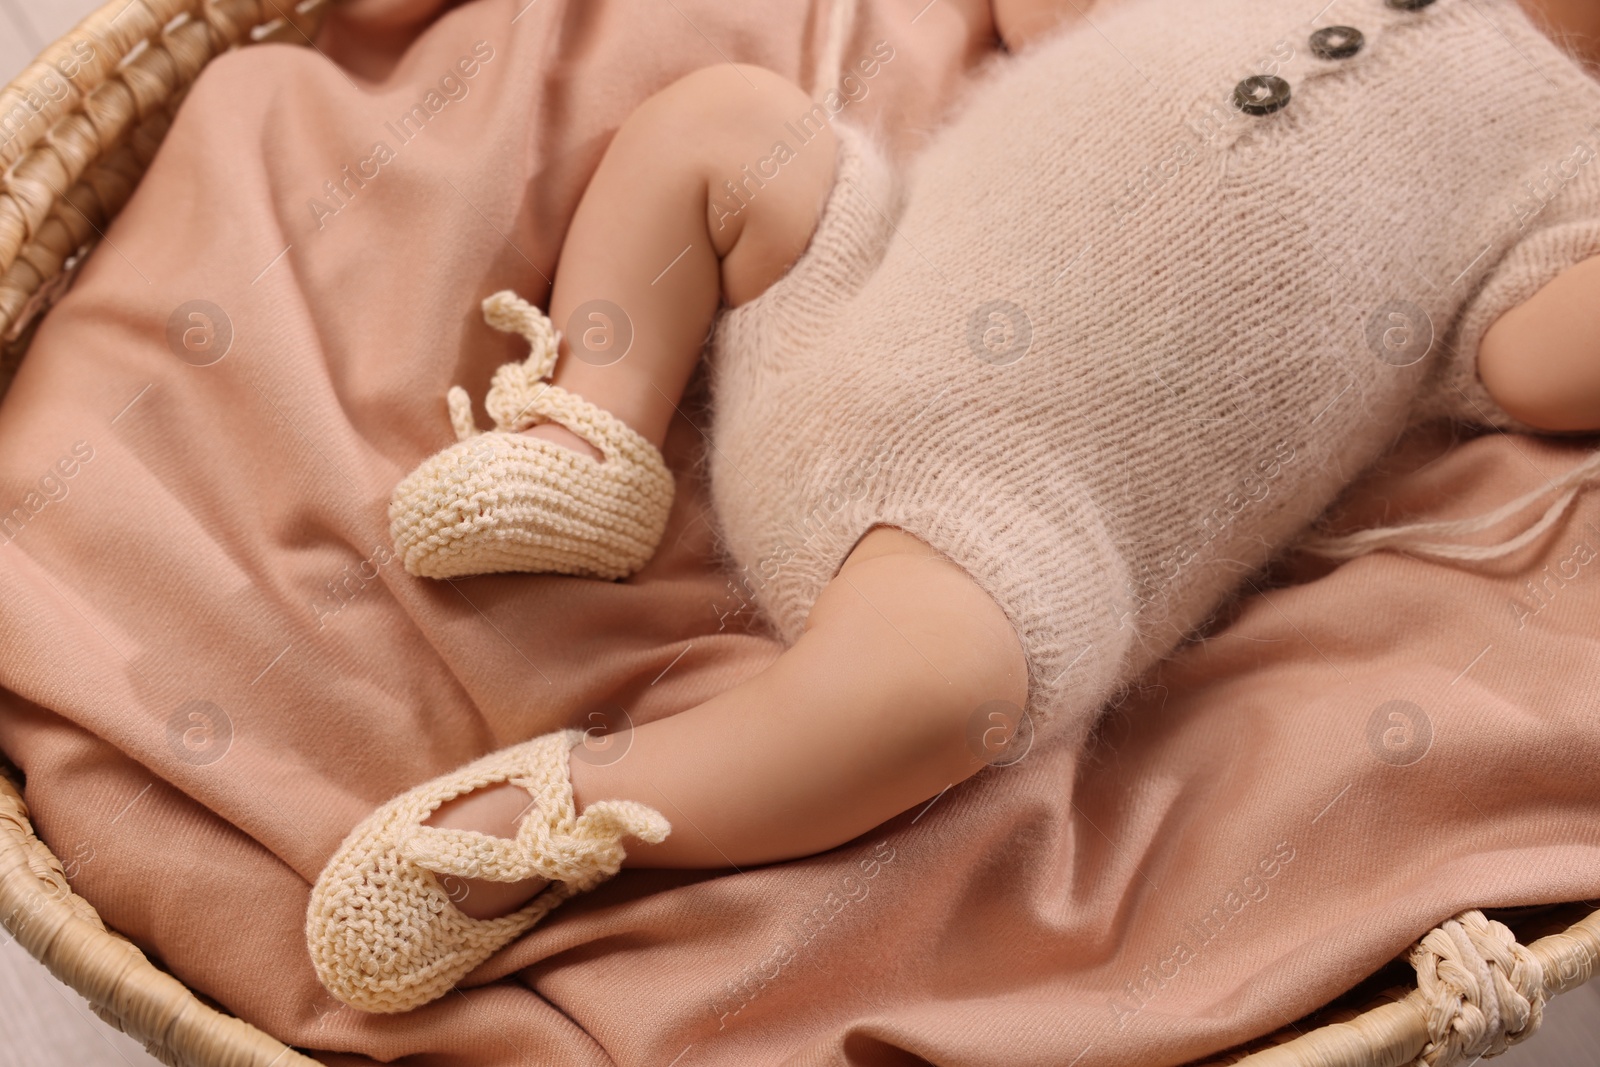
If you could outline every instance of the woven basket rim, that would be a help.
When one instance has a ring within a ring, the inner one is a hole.
[[[82,259],[140,179],[176,108],[203,66],[223,51],[259,41],[309,41],[329,0],[107,0],[43,52],[0,92],[0,302],[0,394],[7,388],[40,317]],[[315,1067],[315,1062],[262,1031],[209,1005],[105,925],[91,905],[72,892],[61,863],[36,836],[9,763],[0,752],[0,916],[6,929],[57,978],[84,996],[97,1015],[139,1040],[158,1060],[181,1067]]]
[[[108,0],[45,50],[0,92],[0,340],[12,339],[49,304],[34,297],[61,273],[65,262],[82,256],[131,194],[165,132],[170,117],[203,67],[224,50],[262,41],[309,43],[330,0]]]
[[[61,981],[85,997],[99,1016],[140,1041],[160,1060],[183,1067],[222,1064],[238,1067],[315,1067],[316,1062],[250,1024],[208,1006],[176,978],[155,965],[135,945],[108,929],[90,904],[71,890],[60,860],[36,837],[10,764],[0,760],[0,916],[15,939]]]
[[[104,924],[91,905],[72,891],[60,862],[35,835],[11,765],[0,756],[0,914],[8,931],[59,979],[86,997],[100,1015],[141,1041],[162,1061],[189,1067],[266,1067],[316,1063],[260,1030],[209,1006]],[[1413,1062],[1429,1042],[1426,1004],[1415,984],[1386,989],[1358,1013],[1285,1041],[1287,1028],[1246,1043],[1235,1054],[1223,1053],[1196,1061],[1206,1067],[1395,1067]],[[1537,939],[1526,947],[1543,965],[1545,991],[1552,996],[1587,983],[1600,969],[1600,909],[1595,909],[1561,931]]]

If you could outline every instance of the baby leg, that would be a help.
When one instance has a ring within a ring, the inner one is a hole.
[[[508,290],[491,295],[482,306],[491,326],[524,335],[530,347],[524,360],[500,367],[483,403],[496,422],[492,431],[478,432],[466,391],[452,389],[448,408],[458,441],[427,458],[396,486],[390,502],[391,534],[408,573],[437,579],[509,571],[562,573],[616,579],[636,572],[654,553],[668,521],[675,484],[659,450],[723,296],[736,305],[763,292],[804,251],[833,182],[837,144],[825,126],[794,150],[793,120],[814,107],[804,91],[763,68],[727,64],[689,74],[643,102],[611,139],[574,214],[557,266],[549,317]]]
[[[833,182],[836,146],[831,128],[804,144],[772,176],[755,173],[779,141],[795,141],[784,125],[813,106],[803,90],[767,69],[753,66],[726,64],[693,72],[647,99],[619,128],[583,195],[563,244],[550,300],[550,319],[563,333],[553,383],[611,412],[659,448],[684,387],[695,366],[722,296],[734,307],[764,292],[804,250]],[[527,431],[601,458],[597,450],[561,426],[549,422]],[[616,350],[631,336],[623,359]]]
[[[1000,700],[1019,711],[1027,695],[1026,665],[1019,641],[1000,607],[959,567],[904,531],[880,525],[866,534],[816,601],[800,639],[760,674],[692,709],[633,729],[624,755],[609,762],[585,760],[579,744],[569,762],[575,810],[604,799],[632,799],[661,811],[672,823],[673,833],[659,844],[629,843],[625,866],[705,868],[741,867],[810,855],[844,843],[975,773],[998,755],[1007,731],[993,731],[975,746],[972,726],[983,706]],[[436,823],[511,837],[528,803],[528,794],[512,785],[484,787],[439,810]],[[501,883],[473,881],[457,906],[476,919],[508,913],[543,887],[543,882]]]

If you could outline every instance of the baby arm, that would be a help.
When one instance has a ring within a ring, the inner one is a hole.
[[[1485,333],[1478,347],[1477,372],[1487,392],[1507,413],[1529,425],[1549,431],[1600,430],[1600,257],[1593,257],[1568,268],[1522,304],[1503,314]],[[1589,0],[1520,0],[1522,8],[1545,32],[1591,63],[1600,63],[1600,6]]]
[[[1478,348],[1477,371],[1486,391],[1509,414],[1531,426],[1550,431],[1600,430],[1600,257],[1593,257],[1568,268],[1520,305],[1505,313],[1486,331]]]

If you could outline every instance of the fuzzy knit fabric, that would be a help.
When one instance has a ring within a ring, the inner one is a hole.
[[[583,730],[567,729],[503,749],[421,785],[383,805],[350,832],[314,883],[307,910],[306,940],[318,977],[333,996],[362,1011],[385,1013],[406,1011],[438,998],[492,954],[533,926],[557,905],[615,875],[626,855],[619,839],[626,833],[655,844],[667,838],[672,827],[658,811],[631,800],[600,800],[575,813],[568,768],[569,750],[583,739]],[[507,781],[527,790],[535,802],[512,839],[422,824],[441,804],[483,786]],[[456,908],[450,891],[438,876],[506,882],[542,877],[552,884],[515,913],[489,920],[472,919]]]
[[[507,571],[559,573],[614,579],[632,574],[652,556],[664,531],[674,495],[674,480],[657,448],[611,413],[549,382],[558,355],[559,335],[543,312],[508,290],[486,297],[482,309],[489,324],[502,332],[523,334],[532,352],[524,362],[505,364],[496,371],[485,404],[497,428],[478,434],[467,394],[458,385],[446,397],[458,443],[430,457],[396,487],[390,505],[391,537],[407,572],[438,579]],[[605,458],[599,461],[558,444],[521,433],[522,429],[553,420],[597,447]]]
[[[1535,433],[1495,405],[1474,373],[1478,341],[1491,323],[1564,269],[1600,251],[1600,87],[1509,0],[1334,0],[1190,0],[1128,4],[995,64],[901,174],[891,171],[871,134],[841,123],[837,181],[806,254],[768,291],[719,320],[712,359],[711,492],[733,574],[721,613],[762,612],[785,642],[797,639],[812,603],[859,538],[876,523],[907,529],[966,568],[1006,611],[1028,655],[1033,726],[1082,736],[1105,700],[1173,649],[1311,522],[1412,423],[1441,417]]]

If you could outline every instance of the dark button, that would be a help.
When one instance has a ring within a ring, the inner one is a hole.
[[[1330,26],[1316,31],[1310,38],[1310,47],[1314,55],[1321,59],[1330,60],[1349,58],[1359,52],[1364,43],[1364,35],[1357,28],[1346,26]]]
[[[1243,112],[1253,115],[1268,115],[1289,104],[1291,93],[1290,85],[1283,79],[1269,75],[1256,75],[1241,81],[1236,87],[1234,93],[1234,104]]]
[[[1405,11],[1417,11],[1432,5],[1436,0],[1387,0],[1387,5],[1393,9]]]

